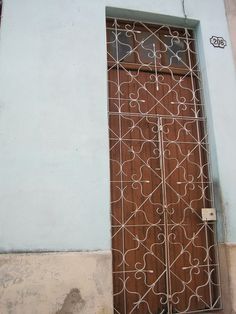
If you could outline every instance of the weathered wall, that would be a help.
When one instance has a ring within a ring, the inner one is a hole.
[[[227,256],[228,262],[228,266],[230,285],[230,291],[232,302],[232,313],[235,314],[236,312],[236,249],[235,238],[232,243],[228,243],[225,245]],[[235,66],[236,69],[236,0],[225,0],[226,15],[228,20],[228,24],[231,38],[231,42],[233,50],[233,51]],[[232,220],[232,225],[236,226],[235,225],[235,218],[233,222]],[[236,229],[233,230],[236,231]]]
[[[112,314],[111,257],[109,252],[94,252],[92,253],[70,253],[26,254],[4,254],[0,255],[0,314],[70,314]]]
[[[229,280],[229,283],[232,306],[232,314],[235,314],[236,312],[236,244],[230,244],[229,242],[226,246],[227,257],[228,261]]]
[[[235,65],[236,65],[236,0],[225,0],[226,13],[228,20],[229,28],[231,37],[231,41],[233,49]]]
[[[220,262],[220,269],[221,289],[223,306],[223,310],[217,314],[233,314],[232,310],[231,289],[230,284],[228,258],[228,253],[226,245],[222,242],[219,246],[218,250]]]

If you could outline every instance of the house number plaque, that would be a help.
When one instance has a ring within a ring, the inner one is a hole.
[[[216,48],[225,48],[225,47],[227,44],[226,40],[222,37],[212,36],[210,39],[210,43]]]

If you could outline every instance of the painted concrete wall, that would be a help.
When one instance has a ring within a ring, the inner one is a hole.
[[[228,263],[229,281],[229,283],[232,307],[232,313],[236,313],[236,262],[235,264],[236,258],[236,244],[234,243],[228,243],[226,246],[226,250]],[[228,20],[228,24],[230,33],[232,46],[233,50],[235,65],[235,69],[236,67],[236,1],[234,0],[225,0],[226,14]],[[232,221],[232,227],[235,223],[235,221]]]
[[[111,273],[110,252],[102,253],[62,253],[40,254],[0,254],[0,313],[3,314],[105,314],[112,314],[112,296]]]
[[[236,115],[235,96],[235,72],[232,66],[233,59],[223,0],[185,0],[185,9],[188,18],[185,22],[181,0],[40,0],[4,0],[0,38],[0,251],[23,250],[93,250],[92,253],[14,254],[0,254],[0,296],[1,310],[4,314],[63,313],[112,314],[111,255],[106,251],[98,253],[93,251],[110,249],[109,163],[107,121],[107,88],[105,22],[106,9],[111,14],[163,23],[195,26],[197,31],[206,107],[208,113],[213,165],[213,175],[216,187],[219,215],[223,210],[226,220],[226,235],[221,227],[219,237],[221,241],[236,242],[235,218],[236,198],[234,183],[236,175],[234,139],[234,119]],[[231,313],[228,286],[234,302],[236,271],[235,267],[236,245],[220,246],[222,261],[223,292],[227,295],[223,314],[236,313],[235,301]],[[225,49],[213,48],[208,41],[212,35],[219,35],[227,39],[228,45]],[[227,280],[228,268],[230,272],[230,286]]]
[[[0,228],[0,249],[5,250],[15,249],[19,250],[44,249],[52,250],[87,249],[106,249],[110,247],[109,186],[108,149],[106,93],[106,64],[104,18],[103,6],[95,20],[99,25],[90,24],[89,15],[96,10],[92,3],[84,1],[58,0],[43,1],[31,0],[4,0],[1,35],[0,68],[1,108],[0,139],[1,163],[0,183],[1,199]],[[100,36],[94,36],[94,29]]]
[[[178,0],[98,0],[52,0],[48,1],[26,0],[4,0],[2,25],[0,35],[0,162],[0,250],[81,250],[110,249],[109,162],[107,123],[107,92],[105,26],[105,7],[135,10],[126,14],[130,16],[158,21],[170,21],[186,25],[183,16],[182,2]],[[223,0],[185,0],[186,17],[199,22],[198,31],[204,82],[206,91],[205,96],[207,109],[210,113],[209,121],[211,132],[211,141],[214,154],[214,180],[219,187],[227,220],[227,241],[236,242],[236,232],[234,228],[236,201],[234,182],[236,176],[234,138],[234,119],[236,115],[235,96],[235,73],[232,67],[232,55]],[[229,43],[225,49],[212,48],[208,39],[213,35],[223,36]]]
[[[236,0],[225,0],[226,14],[228,19],[229,29],[231,37],[231,41],[234,55],[234,60],[236,65]]]

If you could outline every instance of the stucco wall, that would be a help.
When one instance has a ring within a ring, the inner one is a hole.
[[[230,291],[232,302],[232,313],[236,313],[236,262],[235,264],[236,258],[236,251],[235,238],[232,243],[228,243],[226,246],[226,250],[228,259],[228,266],[230,285]],[[234,0],[225,0],[226,14],[228,20],[228,24],[231,37],[231,40],[233,51],[235,66],[236,69],[236,1]],[[236,220],[232,221],[232,225],[235,225],[235,221]]]
[[[0,251],[75,250],[110,249],[109,158],[107,123],[107,88],[105,23],[106,11],[112,14],[164,23],[171,23],[196,28],[203,80],[205,105],[207,111],[213,164],[213,177],[216,188],[218,217],[222,226],[223,216],[226,220],[226,232],[220,227],[218,235],[221,241],[236,242],[235,218],[236,198],[234,182],[236,175],[236,159],[234,118],[236,114],[235,97],[235,72],[232,66],[233,59],[223,0],[185,0],[186,21],[181,0],[40,0],[4,0],[0,36],[0,227]],[[72,293],[75,297],[74,312],[90,314],[111,313],[111,256],[104,260],[99,255],[80,253],[0,255],[1,303],[4,313],[62,313]],[[235,254],[231,245],[226,251],[231,272],[231,293],[234,294]],[[223,36],[228,43],[225,49],[213,48],[208,39],[213,35]]]
[[[3,2],[3,11],[0,52],[1,120],[0,127],[1,173],[0,188],[1,192],[0,229],[0,248],[4,250],[20,249],[24,250],[35,249],[97,249],[110,247],[109,228],[109,178],[107,146],[108,148],[106,105],[106,67],[104,21],[102,18],[95,29],[101,36],[93,36],[94,24],[90,25],[88,17],[90,13],[89,2],[57,0],[44,1],[28,0],[11,0]],[[97,50],[103,57],[97,63]]]
[[[0,250],[33,250],[42,249],[53,250],[106,249],[110,248],[109,159],[107,128],[107,89],[106,63],[105,24],[105,7],[110,7],[130,10],[128,16],[169,22],[187,25],[190,19],[200,22],[197,28],[205,93],[206,108],[209,112],[209,121],[214,164],[213,175],[222,197],[227,220],[227,241],[236,241],[236,234],[233,224],[235,217],[236,197],[234,189],[236,151],[232,145],[234,141],[234,119],[236,112],[234,101],[235,73],[232,67],[232,56],[223,0],[185,0],[185,9],[188,19],[184,20],[182,2],[178,0],[137,1],[127,0],[52,0],[48,1],[24,0],[9,0],[3,2],[3,14],[0,38],[0,84],[1,88],[0,159],[1,168],[0,183]],[[208,42],[212,34],[224,37],[229,45],[224,49],[216,49]]]
[[[0,314],[69,314],[112,314],[112,308],[111,261],[111,254],[108,252],[95,252],[91,253],[55,253],[45,254],[41,253],[37,254],[0,254]]]
[[[231,41],[233,49],[235,65],[236,65],[236,0],[225,0],[226,13],[228,20],[229,28],[231,37]]]

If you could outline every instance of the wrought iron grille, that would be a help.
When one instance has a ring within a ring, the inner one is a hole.
[[[201,100],[201,81],[195,49],[193,32],[186,28],[174,28],[164,25],[159,26],[137,22],[109,19],[107,23],[107,43],[108,65],[110,152],[112,228],[114,313],[130,314],[198,313],[221,309],[221,296],[219,280],[219,270],[214,221],[202,221],[201,209],[214,206],[212,181],[210,173],[208,141],[203,104]]]

